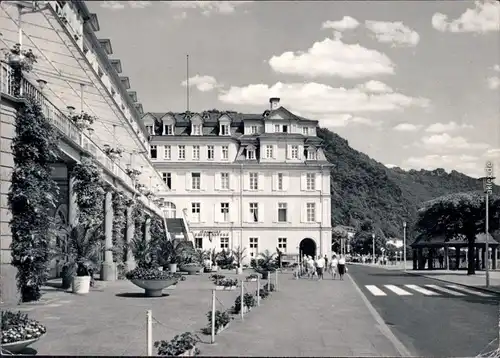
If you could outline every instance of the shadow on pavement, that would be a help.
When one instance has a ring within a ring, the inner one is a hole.
[[[134,292],[132,293],[119,293],[115,295],[116,297],[131,298],[146,298],[145,294],[143,293],[138,293]],[[165,293],[163,293],[161,297],[146,297],[149,298],[162,298],[170,296],[169,294]]]
[[[37,355],[37,350],[30,347],[28,347],[26,348],[20,352],[15,355]]]

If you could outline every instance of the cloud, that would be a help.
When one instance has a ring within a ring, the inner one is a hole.
[[[199,91],[204,92],[208,92],[213,90],[219,86],[216,79],[214,77],[210,76],[202,76],[196,75],[194,76],[189,78],[189,85],[190,87],[195,86]],[[181,83],[182,86],[187,86],[187,82],[186,80]]]
[[[408,123],[400,123],[393,128],[393,130],[397,131],[406,132],[412,132],[417,131],[419,130],[421,126]]]
[[[363,84],[357,86],[357,88],[361,89],[362,91],[376,93],[388,93],[393,92],[392,88],[382,82],[374,80],[371,80]]]
[[[500,72],[500,65],[498,64],[497,64],[493,66],[493,70],[497,72]]]
[[[151,5],[151,1],[103,1],[100,5],[101,7],[113,10],[120,10],[124,9],[127,5],[132,8],[137,9],[141,9],[147,7]]]
[[[481,176],[483,171],[481,167],[483,163],[481,162],[480,157],[468,155],[444,155],[433,154],[419,157],[410,157],[403,161],[404,167],[414,169],[422,169],[433,170],[439,168],[445,169],[449,171],[456,170],[475,177]]]
[[[398,167],[398,165],[392,164],[385,164],[386,167],[390,169]]]
[[[492,76],[487,79],[488,87],[489,88],[493,90],[498,89],[500,86],[500,77],[496,76]]]
[[[378,41],[382,43],[388,43],[395,47],[400,46],[405,46],[414,47],[419,43],[420,37],[418,33],[406,26],[401,22],[394,22],[376,21],[366,20],[365,25],[375,36]]]
[[[270,97],[279,97],[286,101],[289,107],[308,114],[355,113],[371,111],[375,112],[400,110],[410,107],[427,107],[429,103],[428,99],[410,97],[400,93],[367,93],[357,88],[348,89],[341,87],[336,88],[328,85],[313,82],[305,83],[283,83],[279,82],[271,86],[264,84],[251,84],[243,87],[233,86],[219,94],[219,101],[235,105],[248,105],[261,106],[266,103]]]
[[[186,9],[197,9],[201,10],[202,14],[206,16],[216,13],[225,15],[234,13],[236,8],[237,7],[254,1],[162,1],[173,8]]]
[[[359,22],[355,19],[349,16],[344,16],[341,20],[335,21],[328,20],[323,23],[322,26],[323,29],[333,29],[339,31],[341,31],[353,29],[357,28],[359,26]]]
[[[487,150],[487,152],[485,154],[486,158],[500,159],[500,149],[498,148],[494,148]]]
[[[346,44],[339,40],[327,38],[322,41],[314,43],[306,52],[285,52],[278,56],[274,56],[269,60],[269,64],[274,71],[279,73],[301,75],[305,77],[334,76],[345,78],[358,78],[384,74],[394,74],[394,63],[384,54],[375,50],[368,49],[363,47],[358,44]]]
[[[445,124],[443,123],[435,123],[428,126],[425,131],[429,133],[442,133],[454,131],[461,129],[469,129],[473,128],[473,126],[468,124],[462,124],[460,125],[453,121],[450,122]]]
[[[496,31],[500,31],[500,3],[491,0],[489,1],[475,1],[475,7],[467,9],[464,13],[454,20],[448,21],[447,15],[440,13],[435,13],[432,18],[432,26],[437,30],[442,32],[465,33],[463,32],[476,33],[484,33]]]
[[[182,20],[187,18],[187,13],[188,12],[184,11],[178,14],[174,15],[174,19],[178,20]]]
[[[321,118],[317,118],[321,123],[321,125],[328,128],[337,127],[345,127],[351,125],[363,125],[371,127],[376,127],[380,126],[381,122],[370,119],[364,117],[354,116],[351,114],[334,114],[327,117]]]
[[[462,150],[467,149],[467,150],[480,149],[486,149],[490,146],[485,143],[473,143],[469,142],[465,137],[459,136],[453,137],[446,133],[436,134],[429,136],[421,138],[421,142],[416,145],[424,147],[427,149],[437,151],[442,151],[458,149]]]

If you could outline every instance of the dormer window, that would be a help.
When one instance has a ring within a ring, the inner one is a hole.
[[[229,124],[221,124],[220,127],[220,135],[229,135],[230,133],[229,128]]]
[[[173,135],[174,133],[173,129],[173,125],[171,124],[165,124],[164,127],[164,133],[162,134],[167,135]]]
[[[275,126],[274,132],[277,133],[281,132],[280,126],[281,125],[277,124]]]
[[[252,127],[251,125],[251,134],[258,134],[258,126],[253,125]]]
[[[308,127],[304,127],[302,128],[303,134],[304,136],[308,136],[309,134],[309,129]]]
[[[200,124],[193,124],[192,127],[192,135],[196,135],[198,136],[202,134],[202,125]]]
[[[307,160],[316,160],[317,158],[317,154],[315,148],[309,147],[307,150]]]
[[[154,126],[152,125],[147,125],[145,126],[147,131],[149,135],[154,135]]]
[[[256,153],[255,148],[251,147],[247,147],[246,150],[246,159],[249,160],[255,160],[256,158]]]

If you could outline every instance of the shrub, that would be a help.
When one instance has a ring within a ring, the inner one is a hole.
[[[166,271],[161,271],[157,269],[153,268],[148,268],[138,267],[126,273],[126,278],[130,280],[134,279],[143,280],[167,280],[174,279],[178,281],[181,280],[182,275],[178,273],[173,273]]]
[[[2,311],[1,316],[1,328],[2,334],[1,343],[3,344],[22,341],[41,337],[42,335],[46,333],[46,327],[41,324],[37,321],[28,318],[28,315],[21,312],[14,313],[10,311]]]
[[[162,356],[178,356],[195,347],[198,340],[191,332],[186,332],[180,335],[177,335],[170,341],[161,340],[154,343],[155,348],[157,348],[157,355]],[[199,350],[196,348],[195,356],[199,354]]]

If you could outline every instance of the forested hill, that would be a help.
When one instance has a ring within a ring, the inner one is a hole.
[[[357,228],[365,220],[369,220],[373,223],[373,227],[382,231],[386,237],[402,237],[402,221],[406,219],[410,226],[416,219],[418,209],[424,201],[455,192],[480,190],[484,187],[481,182],[476,179],[455,171],[448,173],[443,169],[437,169],[432,171],[422,170],[415,170],[405,171],[399,168],[391,169],[349,146],[347,141],[336,134],[326,129],[320,128],[317,135],[324,140],[325,152],[328,160],[336,166],[332,171],[331,195],[332,209],[332,225],[349,225]],[[495,191],[499,192],[499,187],[495,187]]]

